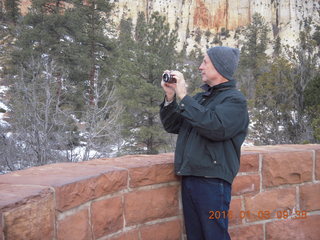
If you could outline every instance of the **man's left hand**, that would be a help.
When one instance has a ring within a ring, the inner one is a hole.
[[[184,77],[182,73],[178,71],[172,71],[171,74],[172,74],[174,79],[176,79],[176,83],[175,92],[178,98],[183,99],[187,94],[187,85],[185,81]]]

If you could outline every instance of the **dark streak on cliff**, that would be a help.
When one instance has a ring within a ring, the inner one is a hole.
[[[229,24],[228,19],[229,21],[229,14],[228,16],[229,10],[229,0],[226,0],[226,9],[225,13],[226,21],[226,30],[229,29]]]

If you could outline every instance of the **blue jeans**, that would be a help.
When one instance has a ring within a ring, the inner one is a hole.
[[[230,237],[228,233],[228,213],[231,197],[231,184],[221,179],[190,176],[182,176],[182,198],[184,218],[187,237],[188,240],[230,240]]]

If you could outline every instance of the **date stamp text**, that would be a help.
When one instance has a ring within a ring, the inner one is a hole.
[[[297,210],[293,211],[289,210],[281,210],[270,212],[272,211],[266,210],[261,210],[253,212],[249,210],[250,211],[241,211],[237,214],[237,218],[244,219],[249,219],[253,218],[261,220],[276,219],[274,218],[281,219],[306,219],[307,217],[307,211],[303,210]],[[209,211],[209,219],[213,220],[216,219],[227,219],[225,218],[231,219],[235,218],[236,215],[231,210],[229,211]]]

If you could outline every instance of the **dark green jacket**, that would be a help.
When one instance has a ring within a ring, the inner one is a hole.
[[[199,93],[193,97],[187,96],[183,98],[179,104],[175,100],[167,106],[164,106],[164,101],[160,106],[160,117],[165,130],[170,133],[179,134],[176,145],[175,156],[175,171],[177,175],[187,175],[213,177],[223,179],[231,184],[239,169],[240,161],[240,149],[247,133],[249,120],[246,100],[242,93],[235,89],[235,81],[229,81],[212,87],[210,92]]]

